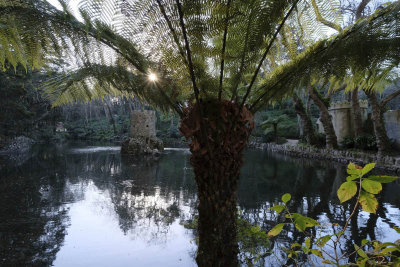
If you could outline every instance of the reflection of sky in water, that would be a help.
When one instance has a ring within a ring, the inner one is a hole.
[[[179,220],[174,221],[162,235],[162,238],[157,232],[157,239],[153,240],[151,231],[145,231],[152,228],[152,221],[148,219],[140,223],[149,224],[139,231],[129,231],[125,234],[118,225],[118,214],[114,211],[109,192],[99,190],[93,183],[89,183],[85,188],[84,199],[75,203],[68,204],[71,225],[67,230],[68,234],[65,238],[64,245],[57,256],[54,266],[194,266],[193,260],[190,256],[189,252],[194,249],[190,242],[192,238],[183,227],[179,224]],[[163,199],[157,196],[153,196],[143,201],[149,204],[154,204],[163,205]]]
[[[3,234],[1,241],[10,250],[0,250],[0,260],[18,266],[36,265],[73,266],[194,266],[195,238],[193,231],[185,229],[181,224],[195,217],[197,199],[193,171],[189,163],[190,153],[182,149],[166,151],[158,162],[134,162],[122,160],[116,147],[77,147],[61,151],[44,150],[25,162],[20,162],[18,166],[0,170],[4,183],[0,184],[0,203],[8,203],[0,207],[0,221],[10,222],[7,227],[0,224],[0,230]],[[251,150],[246,153],[238,194],[238,205],[245,219],[258,225],[267,232],[276,224],[286,219],[268,209],[279,202],[282,194],[291,192],[290,210],[319,220],[328,227],[318,229],[317,235],[332,234],[332,223],[343,225],[351,207],[347,204],[339,205],[336,194],[338,188],[345,178],[345,166],[335,163],[291,158],[280,155]],[[380,207],[376,216],[360,211],[356,220],[352,220],[341,246],[344,252],[354,248],[349,240],[376,239],[384,241],[396,241],[400,236],[391,227],[400,225],[400,183],[386,185],[380,197]],[[274,250],[278,256],[269,256],[264,259],[265,266],[280,266],[282,258],[279,247],[304,242],[304,236],[286,226],[280,236],[273,240]],[[33,219],[37,217],[41,219],[40,224]],[[28,224],[20,228],[21,221]]]

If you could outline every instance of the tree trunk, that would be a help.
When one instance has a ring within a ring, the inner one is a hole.
[[[105,104],[108,110],[110,119],[111,121],[112,122],[114,135],[117,135],[117,133],[115,121],[113,117],[113,115],[110,107],[107,101],[105,101]]]
[[[387,134],[384,122],[383,113],[381,107],[378,102],[375,92],[365,91],[366,94],[372,110],[372,118],[374,127],[374,131],[376,139],[378,150],[378,154],[382,155],[390,151],[390,143]]]
[[[170,116],[170,127],[168,128],[172,129],[174,124],[174,118],[172,113]]]
[[[351,98],[352,108],[353,118],[354,132],[355,136],[359,136],[363,134],[362,123],[361,109],[359,103],[358,94],[358,90],[354,90],[351,94]]]
[[[110,120],[109,115],[109,113],[106,107],[106,104],[103,105],[103,111],[104,109],[105,116],[107,120]]]
[[[180,132],[187,138],[192,140],[190,148],[192,153],[191,160],[198,189],[199,204],[198,208],[199,214],[198,224],[199,244],[196,259],[198,266],[238,266],[237,224],[237,189],[240,171],[243,161],[243,151],[246,146],[251,132],[254,126],[253,116],[244,106],[239,114],[240,108],[238,104],[227,101],[220,102],[215,100],[201,103],[201,110],[197,104],[184,110],[184,116],[181,120]]]
[[[273,127],[274,135],[275,143],[278,143],[278,123],[273,123]]]
[[[306,138],[307,144],[312,145],[314,144],[315,136],[315,134],[311,119],[306,111],[302,102],[298,96],[294,95],[293,99],[295,104],[295,110],[296,112],[299,116],[301,121],[303,134]]]
[[[311,97],[320,110],[321,116],[320,116],[323,126],[326,137],[326,147],[330,149],[337,148],[337,137],[335,133],[328,109],[324,102],[321,99],[315,89],[310,86],[309,88],[309,92]]]

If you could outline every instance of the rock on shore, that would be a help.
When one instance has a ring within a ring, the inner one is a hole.
[[[151,155],[158,156],[163,150],[164,149],[162,141],[156,137],[129,137],[125,139],[124,139],[121,145],[121,154],[126,155],[136,156],[143,155]]]

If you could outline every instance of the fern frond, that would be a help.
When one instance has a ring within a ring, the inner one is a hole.
[[[164,111],[168,111],[171,107],[170,99],[179,100],[174,98],[174,89],[171,85],[161,84],[157,84],[148,80],[147,76],[140,73],[134,73],[121,66],[112,66],[93,64],[86,64],[85,66],[74,71],[70,71],[56,76],[46,81],[41,85],[41,89],[46,97],[51,100],[54,106],[70,103],[86,102],[95,99],[102,99],[106,96],[138,97],[142,101],[159,108]],[[163,87],[164,96],[160,92],[158,87]],[[168,99],[164,97],[169,94]]]
[[[377,64],[381,65],[380,69],[384,69],[392,66],[397,66],[400,62],[400,3],[397,2],[381,10],[380,10],[370,17],[360,21],[353,26],[346,29],[341,33],[336,36],[329,39],[320,41],[310,47],[287,63],[280,66],[268,75],[258,89],[257,93],[251,99],[251,106],[253,110],[268,104],[270,100],[284,97],[289,92],[300,86],[305,86],[311,82],[330,79],[331,77],[344,78],[351,72],[360,82],[363,78],[366,82],[374,80],[365,79],[372,69],[376,69]],[[377,77],[385,72],[379,72],[371,75]]]

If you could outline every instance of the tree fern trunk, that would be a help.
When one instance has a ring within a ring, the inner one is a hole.
[[[321,117],[321,122],[323,125],[324,130],[326,137],[326,147],[330,149],[337,148],[338,144],[337,143],[337,137],[335,133],[334,129],[330,116],[327,106],[325,104],[318,95],[314,88],[309,87],[309,91],[310,95],[313,100],[313,102],[317,105],[320,110],[321,114],[320,119]]]
[[[354,132],[355,136],[359,136],[363,134],[362,123],[361,109],[360,108],[358,96],[358,90],[354,90],[351,94],[351,98],[352,108],[353,118]]]
[[[303,129],[303,134],[306,138],[307,144],[312,145],[314,144],[315,136],[315,134],[313,126],[310,117],[306,111],[302,102],[296,94],[293,98],[295,105],[295,110],[298,115],[299,115]]]
[[[375,93],[373,92],[365,91],[366,94],[372,110],[372,118],[374,127],[374,131],[376,139],[379,154],[382,155],[390,151],[390,143],[387,134],[384,122],[383,113],[379,104]]]
[[[109,114],[109,117],[111,121],[112,122],[114,135],[117,135],[117,133],[115,121],[113,117],[113,115],[109,104],[106,101],[105,105],[106,104]]]
[[[197,104],[185,111],[185,115],[181,121],[180,131],[187,138],[191,138],[190,149],[192,153],[191,160],[198,189],[199,204],[198,208],[199,214],[198,225],[199,243],[196,261],[199,266],[238,266],[238,246],[236,237],[237,229],[236,221],[237,217],[237,189],[241,167],[243,163],[243,152],[254,125],[252,114],[244,107],[241,112],[238,104],[228,101],[216,102],[203,103],[201,113]]]
[[[275,143],[278,143],[278,123],[273,123],[273,127],[274,135]]]

